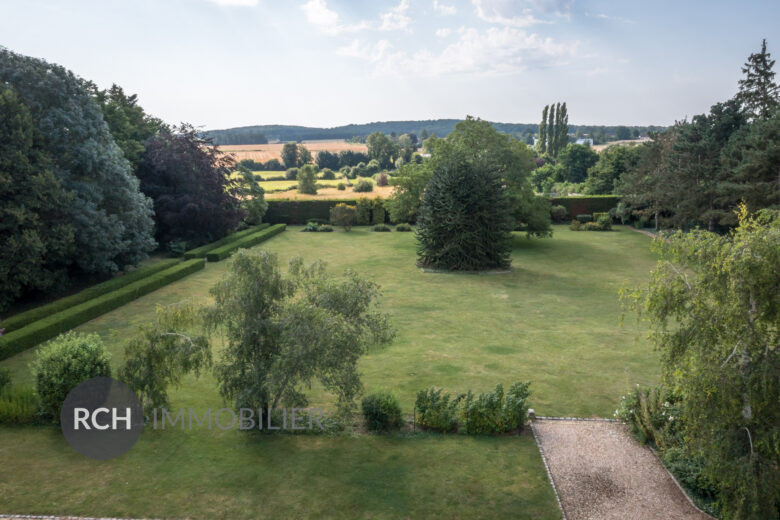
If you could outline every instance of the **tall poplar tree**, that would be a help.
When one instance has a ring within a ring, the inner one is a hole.
[[[556,110],[555,105],[550,105],[550,110],[548,114],[547,135],[547,152],[551,155],[553,155],[554,149],[555,124],[556,120],[555,118]]]
[[[549,109],[549,105],[545,105],[542,114],[542,119],[539,125],[539,150],[540,154],[546,153],[547,149],[547,120]]]

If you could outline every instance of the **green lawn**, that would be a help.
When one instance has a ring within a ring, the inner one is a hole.
[[[428,435],[411,438],[403,436],[254,436],[237,432],[147,432],[129,453],[109,463],[90,462],[70,450],[56,429],[0,428],[0,457],[5,471],[0,472],[0,502],[5,510],[21,513],[62,513],[112,516],[251,517],[256,515],[383,518],[416,517],[555,518],[559,515],[538,454],[530,437],[478,438]],[[423,273],[415,267],[415,241],[412,233],[374,233],[363,227],[348,233],[301,233],[294,227],[258,247],[277,252],[283,261],[299,254],[309,262],[321,257],[335,273],[350,267],[383,286],[382,306],[399,332],[393,345],[368,354],[360,363],[366,390],[389,389],[399,394],[405,413],[411,413],[415,392],[434,384],[455,392],[489,389],[500,382],[507,386],[518,380],[533,380],[530,404],[542,415],[611,416],[619,395],[635,384],[659,381],[658,359],[632,318],[619,328],[620,308],[616,294],[622,284],[634,285],[645,282],[654,263],[647,236],[624,229],[606,233],[572,231],[556,225],[554,239],[530,241],[518,235],[510,274],[480,275]],[[206,297],[208,288],[225,273],[227,262],[220,262],[81,326],[78,330],[98,332],[106,341],[117,367],[122,361],[122,343],[136,325],[152,318],[155,304],[165,304],[196,296]],[[173,407],[217,407],[221,405],[212,376],[189,377],[172,394]],[[15,384],[32,383],[28,366],[33,354],[29,351],[0,363],[12,369]],[[315,386],[311,405],[329,408],[333,399]]]

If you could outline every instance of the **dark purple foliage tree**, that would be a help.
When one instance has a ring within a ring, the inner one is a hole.
[[[164,128],[146,143],[146,149],[138,171],[142,192],[153,200],[156,226],[156,237],[161,244],[184,240],[190,245],[205,243],[220,238],[235,228],[242,217],[237,184],[230,176],[234,163],[232,158],[221,153],[207,140],[202,139],[191,125],[183,124],[172,129]]]

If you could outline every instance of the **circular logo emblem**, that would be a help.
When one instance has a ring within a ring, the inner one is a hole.
[[[143,429],[143,412],[141,404],[134,392],[125,383],[106,377],[96,377],[88,380],[73,388],[64,401],[61,412],[61,429],[67,441],[73,449],[85,456],[93,459],[104,460],[120,456],[130,449],[138,439]]]

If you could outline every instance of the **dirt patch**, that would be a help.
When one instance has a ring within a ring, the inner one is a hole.
[[[536,433],[561,501],[562,507],[568,520],[587,520],[634,519],[705,520],[711,518],[694,507],[649,448],[641,445],[631,437],[625,425],[618,423],[590,421],[563,421],[539,420],[534,422]]]

